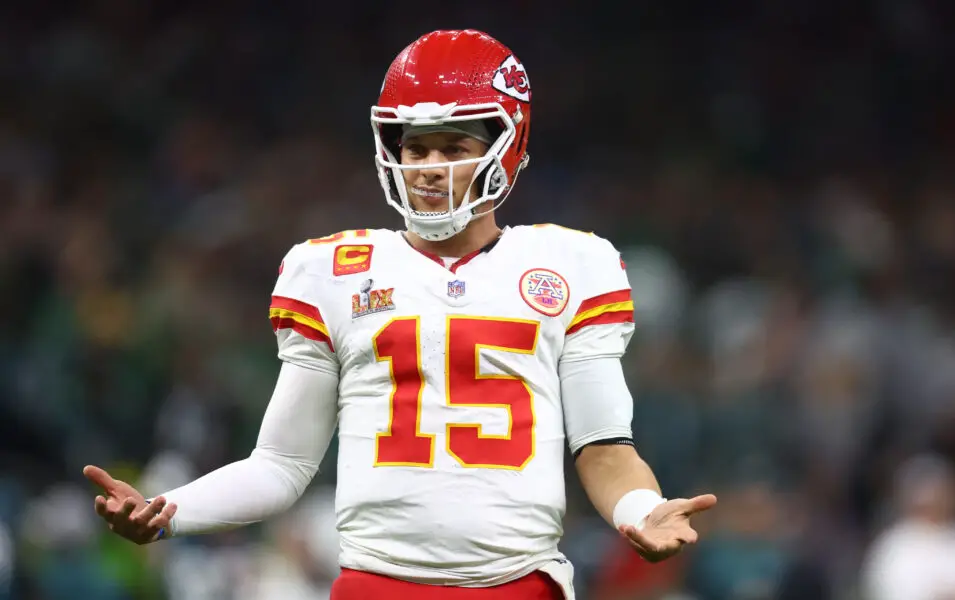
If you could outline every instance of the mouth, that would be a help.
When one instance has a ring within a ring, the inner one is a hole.
[[[422,208],[428,208],[433,210],[413,210],[418,214],[424,216],[438,214],[447,212],[449,193],[445,190],[416,186],[412,186],[410,190],[420,201],[420,203],[427,206]]]
[[[448,192],[433,188],[425,188],[416,186],[412,186],[411,191],[416,195],[426,198],[448,198]]]

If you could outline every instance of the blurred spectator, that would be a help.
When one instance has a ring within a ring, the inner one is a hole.
[[[326,489],[303,498],[294,509],[269,527],[274,544],[263,548],[251,568],[252,575],[248,584],[236,597],[242,600],[268,600],[274,598],[287,598],[291,600],[323,600],[329,598],[333,580],[338,574],[338,538],[335,526],[334,503],[334,490]]]
[[[951,464],[936,456],[922,455],[911,459],[902,465],[898,472],[894,492],[898,511],[890,527],[877,537],[866,559],[862,578],[865,597],[871,600],[946,600],[955,599],[955,470]]]

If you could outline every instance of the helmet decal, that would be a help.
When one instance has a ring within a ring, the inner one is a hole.
[[[526,71],[521,63],[517,60],[515,56],[509,55],[501,64],[495,74],[492,85],[497,90],[523,102],[529,102],[530,98],[530,86]]]

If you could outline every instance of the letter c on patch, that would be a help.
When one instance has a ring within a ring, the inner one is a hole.
[[[333,273],[336,276],[358,273],[370,270],[373,245],[341,245],[335,248],[334,258]]]

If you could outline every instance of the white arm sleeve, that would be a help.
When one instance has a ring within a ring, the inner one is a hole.
[[[179,508],[171,524],[171,535],[208,533],[229,529],[257,522],[288,509],[300,497],[315,474],[326,451],[337,422],[338,375],[324,370],[315,370],[283,362],[273,395],[263,418],[256,448],[248,458],[229,464],[186,485],[162,495]]]
[[[561,360],[559,367],[562,403],[566,435],[571,452],[575,453],[588,443],[611,438],[632,438],[633,401],[625,380],[620,360],[617,356],[577,360]]]

